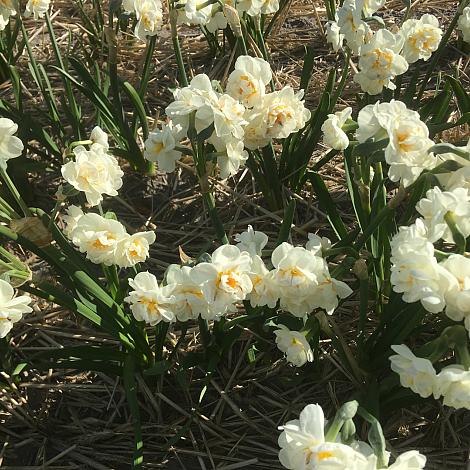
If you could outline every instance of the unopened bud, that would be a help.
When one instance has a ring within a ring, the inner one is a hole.
[[[362,259],[358,259],[354,264],[352,271],[359,280],[364,280],[368,279],[369,276],[368,269],[366,261]]]

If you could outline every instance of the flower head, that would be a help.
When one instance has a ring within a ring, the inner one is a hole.
[[[268,241],[268,236],[264,233],[260,231],[255,231],[251,225],[249,225],[246,231],[239,234],[235,235],[235,239],[238,243],[236,246],[242,251],[246,251],[252,256],[260,256],[263,249],[266,245]]]
[[[18,129],[18,125],[9,119],[7,118],[0,118],[0,168],[6,168],[8,159],[19,157],[22,153],[24,148],[23,142],[18,137],[14,136]]]
[[[15,292],[12,286],[6,281],[0,278],[0,338],[4,338],[9,333],[13,327],[13,324],[21,320],[23,314],[32,312],[32,308],[28,305],[31,303],[31,297],[24,295],[15,297]]]
[[[134,317],[138,321],[144,321],[152,326],[156,325],[162,321],[167,322],[173,322],[175,318],[171,305],[175,299],[171,295],[171,286],[159,286],[158,282],[154,275],[148,272],[141,272],[136,275],[134,279],[129,279],[129,286],[133,289],[125,299],[129,304]]]
[[[163,125],[161,129],[156,129],[151,132],[145,142],[145,148],[144,157],[150,161],[157,162],[159,170],[167,173],[175,171],[175,164],[182,156],[181,152],[175,149],[181,137],[182,129],[180,125],[174,125],[171,121],[167,124]]]
[[[349,145],[349,139],[346,133],[341,129],[352,114],[352,108],[348,107],[334,114],[329,114],[327,119],[322,126],[324,144],[336,150],[345,150]]]
[[[431,396],[435,390],[436,384],[436,372],[432,364],[429,360],[415,356],[407,346],[403,345],[393,345],[392,349],[398,354],[390,356],[391,366],[392,370],[400,375],[400,382],[402,386],[410,389],[424,398]]]
[[[148,258],[149,254],[150,245],[154,243],[156,237],[154,231],[149,231],[145,232],[141,232],[125,236],[117,243],[115,252],[114,263],[120,267],[132,267],[139,263],[143,262]]]
[[[285,325],[280,324],[278,329],[273,332],[276,336],[276,344],[281,351],[286,354],[287,361],[297,367],[301,367],[307,362],[313,362],[313,353],[310,346],[303,333],[289,330]]]
[[[470,42],[470,6],[466,6],[463,10],[458,20],[457,27],[461,32],[463,37],[463,40],[468,43]]]

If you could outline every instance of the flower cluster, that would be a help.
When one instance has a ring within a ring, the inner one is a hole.
[[[15,297],[15,293],[13,288],[10,283],[0,278],[0,338],[4,338],[11,330],[13,328],[13,324],[21,320],[23,314],[32,312],[32,308],[28,305],[31,303],[31,297],[24,295]]]
[[[156,35],[161,29],[163,22],[163,15],[162,4],[160,0],[123,0],[122,5],[125,11],[130,14],[135,14],[137,21],[134,32],[135,36],[144,42],[147,37]]]
[[[207,29],[210,33],[214,33],[219,29],[225,29],[227,25],[231,25],[230,13],[227,12],[227,7],[231,8],[235,14],[242,16],[245,12],[248,16],[257,17],[260,15],[272,14],[279,10],[279,0],[243,0],[235,2],[227,1],[220,2],[203,0],[177,0],[174,7],[178,13],[177,19],[180,24],[194,25],[198,25]]]
[[[470,409],[470,371],[463,366],[458,364],[447,366],[437,373],[431,361],[428,359],[415,356],[411,350],[405,345],[395,345],[391,348],[398,354],[390,356],[391,366],[392,370],[400,375],[400,382],[403,387],[409,388],[414,392],[425,398],[433,395],[435,399],[442,397],[444,405],[458,409],[462,408],[466,409]]]
[[[204,131],[204,138],[214,151],[209,153],[216,157],[221,177],[226,178],[235,174],[248,158],[247,148],[252,150],[266,146],[274,139],[283,139],[303,128],[310,117],[310,111],[306,109],[302,100],[304,91],[296,93],[289,85],[278,91],[267,93],[267,87],[272,79],[272,73],[269,63],[261,59],[248,56],[240,56],[236,61],[234,69],[228,78],[224,94],[219,92],[220,84],[211,81],[207,75],[203,74],[195,76],[187,87],[174,90],[174,100],[165,110],[170,122],[151,132],[145,144],[145,157],[151,161],[156,161],[160,170],[167,172],[174,170],[176,161],[182,156],[183,152],[191,152],[188,148],[179,146],[180,142]]]
[[[366,106],[360,110],[357,120],[358,128],[355,135],[360,144],[373,139],[377,141],[388,139],[388,143],[385,149],[385,159],[389,166],[388,177],[395,182],[400,182],[406,187],[414,183],[421,173],[425,170],[431,170],[439,164],[440,160],[428,150],[435,144],[429,137],[429,130],[416,111],[408,109],[403,102],[391,100],[391,102],[379,103]],[[342,111],[329,115],[322,127],[325,144],[337,150],[343,150],[349,146],[348,136],[343,129],[352,112],[352,108],[347,108]]]
[[[146,260],[149,255],[149,247],[156,239],[154,231],[139,232],[132,235],[128,234],[124,226],[116,220],[103,217],[95,213],[84,214],[80,208],[72,205],[68,208],[67,215],[63,218],[66,225],[65,232],[80,252],[85,253],[87,258],[94,263],[108,266],[115,265],[124,268],[133,266]]]
[[[123,172],[120,167],[116,158],[108,152],[109,150],[108,137],[99,127],[95,127],[92,132],[90,138],[91,144],[88,149],[82,145],[76,146],[73,150],[74,159],[63,165],[61,170],[63,178],[78,191],[84,192],[87,201],[90,206],[97,206],[103,201],[103,194],[111,196],[116,196],[122,185],[122,180]]]
[[[299,418],[288,422],[279,429],[283,431],[279,437],[278,442],[281,449],[279,453],[279,460],[284,467],[290,470],[326,470],[330,469],[347,470],[377,470],[379,464],[378,459],[370,445],[365,442],[354,440],[348,444],[342,443],[340,439],[326,439],[326,423],[323,410],[318,404],[310,404],[305,407],[300,414]],[[408,451],[398,456],[395,462],[386,468],[394,470],[423,470],[427,459],[417,451]],[[388,452],[382,459],[386,461],[390,460]]]
[[[132,281],[131,286],[134,290],[127,299],[136,318],[152,322],[196,319],[200,316],[208,320],[217,320],[227,313],[236,311],[238,304],[246,299],[253,306],[267,306],[273,309],[279,302],[280,308],[298,317],[304,318],[319,307],[331,315],[338,304],[339,300],[348,296],[353,291],[344,283],[331,278],[326,262],[321,255],[321,238],[312,235],[306,248],[283,243],[274,250],[271,257],[272,269],[268,269],[261,257],[261,251],[267,243],[267,235],[250,229],[237,237],[238,245],[224,245],[216,249],[208,259],[193,266],[171,265],[167,271],[165,284],[161,287],[155,277],[149,273],[139,273]],[[303,348],[307,360],[311,355],[303,342]],[[283,334],[278,333],[279,342],[284,345]],[[287,350],[289,346],[280,346],[281,350],[292,356]],[[149,290],[149,285],[155,287]]]
[[[404,22],[399,31],[394,33],[384,28],[374,32],[369,25],[373,21],[380,23],[380,18],[371,16],[384,5],[385,0],[366,1],[362,0],[345,0],[337,12],[336,21],[327,23],[327,39],[332,45],[335,51],[340,50],[344,41],[354,54],[358,55],[358,65],[359,71],[354,78],[364,92],[373,95],[379,94],[384,88],[395,89],[393,79],[407,71],[410,64],[422,59],[426,61],[438,47],[442,38],[442,31],[435,16],[428,14],[423,15],[420,19],[410,19]]]

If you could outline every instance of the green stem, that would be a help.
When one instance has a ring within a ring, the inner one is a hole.
[[[336,104],[344,89],[349,73],[349,64],[351,56],[351,51],[348,47],[346,52],[345,57],[344,67],[341,79],[339,83],[336,91],[332,97],[329,110],[332,111],[336,105]]]
[[[179,78],[181,86],[185,87],[189,84],[185,69],[180,45],[177,30],[177,12],[174,8],[170,12],[170,20],[171,32],[173,47],[178,68],[179,74]]]
[[[25,217],[31,217],[32,215],[29,209],[15,186],[13,182],[10,178],[5,167],[0,167],[0,175],[3,179],[10,192],[21,209]]]

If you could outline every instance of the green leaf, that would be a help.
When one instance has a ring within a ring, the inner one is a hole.
[[[284,213],[284,217],[280,228],[278,238],[276,242],[276,246],[277,246],[284,242],[288,240],[293,222],[294,216],[295,214],[296,202],[293,198],[289,203]]]

